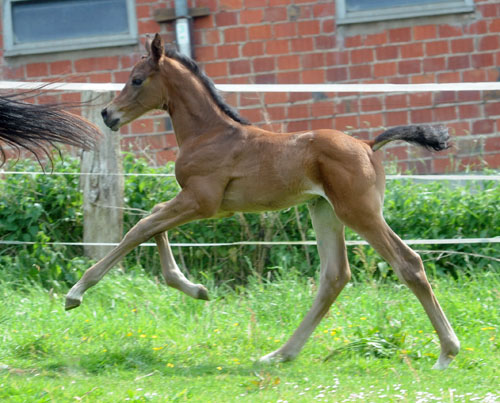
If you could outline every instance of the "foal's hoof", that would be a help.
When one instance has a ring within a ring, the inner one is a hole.
[[[210,299],[208,294],[208,290],[203,285],[199,285],[199,288],[198,293],[196,298],[199,299],[209,301]]]
[[[82,301],[81,299],[72,298],[70,297],[66,297],[65,305],[65,309],[66,311],[79,307]]]

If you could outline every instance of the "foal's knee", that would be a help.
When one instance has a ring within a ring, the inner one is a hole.
[[[422,260],[419,255],[412,251],[412,253],[405,254],[405,259],[401,263],[398,268],[399,274],[402,278],[403,282],[411,288],[417,288],[428,287],[429,285],[423,265]]]

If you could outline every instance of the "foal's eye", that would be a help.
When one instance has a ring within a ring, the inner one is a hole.
[[[132,81],[132,85],[135,86],[140,86],[143,82],[143,80],[139,78],[134,78]]]

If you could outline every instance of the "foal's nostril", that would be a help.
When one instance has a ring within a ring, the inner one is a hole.
[[[108,114],[107,111],[107,110],[105,107],[103,110],[102,108],[101,114],[104,120],[105,119],[106,119]]]

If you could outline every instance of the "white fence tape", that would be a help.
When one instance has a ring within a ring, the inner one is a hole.
[[[448,175],[387,175],[386,180],[407,180],[430,181],[436,181],[440,180],[447,181],[500,181],[500,175],[465,174],[452,174]],[[41,175],[52,175],[59,176],[72,175],[81,176],[92,175],[115,176],[124,176],[129,177],[133,176],[144,177],[175,177],[175,174],[149,173],[92,173],[70,172],[43,172],[39,171],[35,172],[27,171],[4,171],[0,169],[0,175],[30,175],[34,176]]]
[[[355,93],[412,92],[461,91],[489,91],[500,90],[500,82],[478,82],[476,83],[444,83],[412,84],[215,84],[216,88],[225,92],[283,92],[288,93],[292,92]],[[71,91],[92,91],[96,92],[119,91],[123,88],[124,84],[118,83],[71,83],[53,82],[54,83],[43,82],[0,81],[0,89],[36,90],[42,88],[46,90]]]
[[[310,241],[274,241],[243,241],[220,243],[171,243],[171,247],[209,247],[232,246],[253,246],[257,245],[278,246],[290,245],[303,246],[316,246],[316,241],[312,240]],[[448,239],[429,239],[403,240],[407,245],[440,245],[463,244],[471,244],[500,243],[500,236],[489,238],[470,238]],[[75,246],[117,246],[119,243],[94,243],[72,242],[47,242],[46,245]],[[37,242],[11,241],[0,240],[0,245],[33,245]],[[346,246],[368,245],[367,241],[346,241]],[[151,247],[157,245],[154,243],[144,243],[139,246]]]

